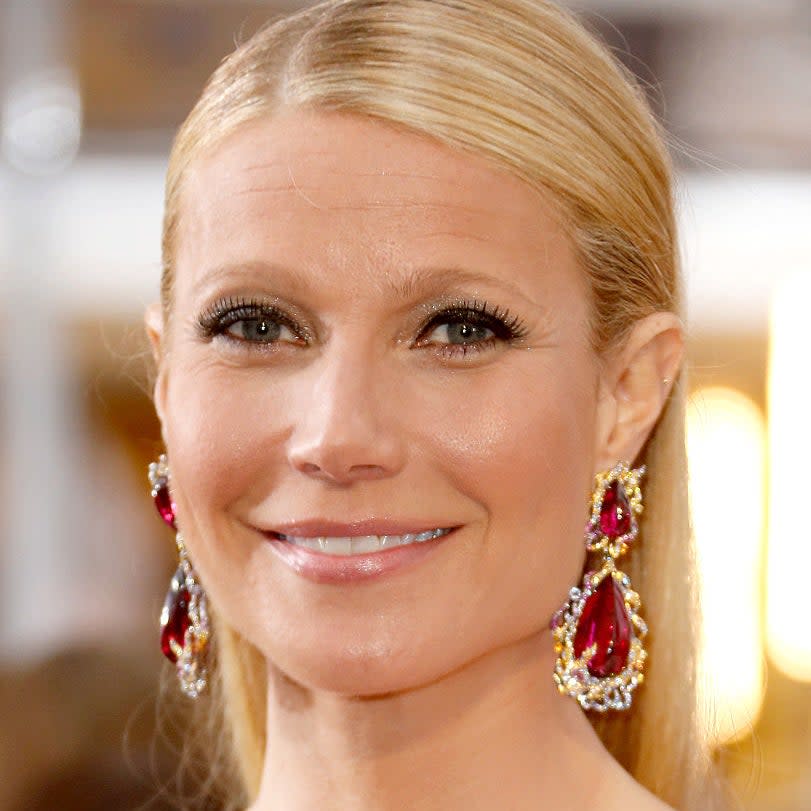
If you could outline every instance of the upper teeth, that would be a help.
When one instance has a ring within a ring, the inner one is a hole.
[[[304,537],[279,534],[280,539],[284,540],[296,545],[334,555],[350,555],[373,552],[417,542],[424,542],[449,533],[451,528],[438,528],[415,534],[411,533],[402,535],[375,535],[344,537]]]

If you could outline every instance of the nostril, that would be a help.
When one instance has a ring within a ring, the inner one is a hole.
[[[405,455],[402,438],[393,431],[387,435],[379,434],[350,435],[351,423],[342,423],[329,432],[321,430],[308,437],[305,432],[306,426],[301,428],[301,432],[291,438],[287,451],[288,461],[296,471],[306,476],[345,483],[355,479],[369,479],[393,475],[403,466]]]

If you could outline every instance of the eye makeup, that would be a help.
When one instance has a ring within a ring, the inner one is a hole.
[[[219,336],[247,344],[266,344],[275,342],[276,338],[266,340],[279,332],[279,327],[286,327],[300,341],[307,342],[313,339],[310,331],[303,327],[282,308],[268,300],[252,297],[239,297],[227,296],[216,301],[199,315],[195,326],[198,336],[203,340],[209,341]],[[230,330],[239,323],[243,324],[243,333],[247,332],[244,325],[249,324],[256,325],[254,332],[258,339],[238,338]]]
[[[523,321],[517,316],[511,315],[508,309],[474,299],[458,299],[436,305],[418,329],[414,344],[415,348],[435,351],[439,356],[450,358],[464,356],[471,352],[479,353],[493,348],[499,343],[512,344],[524,338],[528,331]],[[218,300],[200,314],[196,324],[196,332],[202,340],[222,339],[234,343],[248,351],[268,348],[279,343],[293,343],[305,346],[314,339],[311,332],[277,304],[261,298],[228,296]],[[288,330],[296,340],[278,340],[283,327]],[[444,327],[445,340],[428,340]]]

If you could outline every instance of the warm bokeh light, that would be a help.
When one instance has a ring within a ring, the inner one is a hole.
[[[809,500],[807,473],[811,451],[811,381],[808,301],[811,296],[811,269],[786,278],[775,291],[771,308],[768,401],[769,414],[770,486],[767,573],[767,647],[771,660],[778,669],[795,680],[811,681],[811,637],[808,624],[808,588],[805,581],[811,566],[811,529],[804,514]]]
[[[689,401],[687,424],[687,441],[690,475],[691,510],[696,543],[703,615],[703,641],[700,665],[700,684],[703,719],[711,739],[718,744],[748,735],[761,707],[764,689],[762,641],[762,575],[765,487],[765,421],[761,409],[744,394],[730,388],[712,387],[699,390]]]

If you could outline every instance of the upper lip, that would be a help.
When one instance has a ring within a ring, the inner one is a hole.
[[[415,534],[439,528],[452,528],[459,526],[442,521],[433,522],[422,519],[388,519],[370,518],[349,522],[339,522],[322,519],[303,520],[274,525],[264,531],[280,535],[302,537],[352,537],[372,535],[396,535]]]

